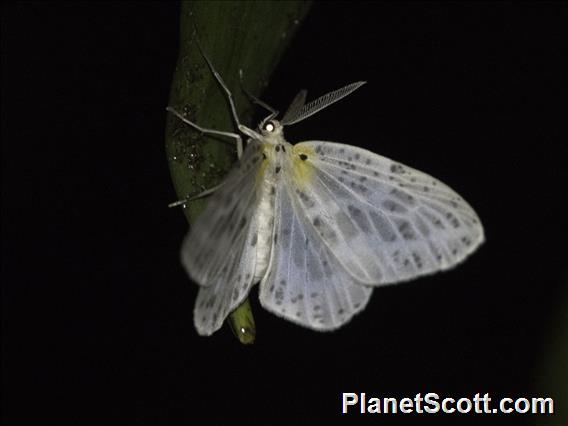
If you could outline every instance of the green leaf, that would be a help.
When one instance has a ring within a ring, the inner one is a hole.
[[[310,7],[311,2],[291,1],[196,1],[182,3],[180,22],[180,51],[173,78],[169,105],[194,122],[205,128],[235,132],[235,128],[227,101],[217,83],[209,71],[195,41],[197,36],[203,49],[233,94],[241,122],[254,128],[256,124],[250,122],[253,108],[240,88],[239,69],[243,71],[243,86],[258,98],[267,85],[271,74],[298,26]],[[169,114],[166,129],[166,152],[174,187],[179,200],[219,184],[236,159],[236,149],[233,139],[204,136]],[[233,330],[243,345],[253,343],[255,335],[254,320],[248,299],[229,317]],[[188,220],[191,224],[204,208],[207,198],[190,202],[183,210]]]

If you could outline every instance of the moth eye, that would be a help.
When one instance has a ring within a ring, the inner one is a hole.
[[[275,127],[274,123],[270,121],[265,124],[264,129],[265,131],[270,132],[274,131]]]

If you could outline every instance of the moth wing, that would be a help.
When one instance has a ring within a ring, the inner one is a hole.
[[[290,185],[298,195],[299,208],[321,240],[356,281],[370,285],[393,283],[453,267],[475,250],[484,240],[483,228],[477,215],[468,203],[449,187],[429,175],[363,149],[336,143],[312,141],[294,145],[294,153],[304,152],[304,161],[297,154],[291,162],[293,180]]]
[[[228,175],[223,184],[210,198],[206,208],[193,225],[183,243],[181,253],[182,263],[189,275],[200,287],[194,310],[194,321],[197,331],[202,335],[210,335],[221,327],[225,319],[247,296],[252,285],[256,264],[256,240],[258,231],[257,220],[260,184],[262,177],[260,168],[261,154],[257,144],[249,144],[245,150],[241,160]]]
[[[276,190],[275,219],[271,259],[267,273],[261,282],[259,293],[261,305],[270,312],[303,326],[318,330],[334,330],[350,320],[354,314],[364,309],[372,292],[372,288],[355,282],[340,264],[318,235],[315,229],[306,219],[299,201],[287,182]]]

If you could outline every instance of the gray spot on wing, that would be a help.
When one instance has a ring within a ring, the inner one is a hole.
[[[408,212],[407,208],[402,205],[401,204],[389,199],[383,201],[382,206],[387,210],[394,213],[403,214],[407,212]]]
[[[423,263],[422,258],[419,253],[415,252],[412,252],[412,256],[415,264],[418,269],[420,269],[423,267]]]
[[[428,243],[430,250],[434,256],[434,257],[439,264],[442,262],[443,258],[443,256],[441,250],[435,245],[431,242]]]
[[[415,201],[414,197],[405,191],[397,188],[393,188],[390,192],[390,194],[403,204],[407,206],[414,206],[416,202]]]
[[[400,234],[402,235],[403,239],[408,240],[415,240],[417,236],[415,232],[414,228],[411,223],[407,220],[406,219],[394,218],[394,221]]]
[[[370,225],[368,220],[366,216],[363,211],[356,207],[352,205],[348,205],[348,211],[351,216],[357,224],[362,231],[366,233],[370,232]]]
[[[296,193],[300,199],[302,204],[307,208],[311,208],[315,206],[315,202],[303,191],[296,189],[295,191]]]
[[[284,228],[281,233],[282,237],[281,236],[280,242],[281,246],[287,251],[290,245],[290,237],[291,233],[289,228]]]
[[[392,163],[390,167],[390,171],[393,173],[398,174],[404,174],[405,172],[405,167],[398,163]]]
[[[335,218],[337,225],[344,236],[348,241],[358,235],[359,232],[349,217],[343,212],[341,211],[336,214]]]
[[[297,235],[296,234],[296,239],[293,243],[292,250],[293,262],[296,267],[301,269],[302,271],[305,267],[305,255],[304,257],[305,252],[303,248],[299,246],[298,242],[300,241],[296,240],[301,236]]]
[[[328,278],[333,276],[333,272],[330,266],[329,262],[326,257],[323,257],[322,264],[323,271],[326,277],[328,277]],[[320,255],[325,256],[325,254],[320,253]]]
[[[275,291],[275,302],[277,305],[281,305],[283,303],[284,295],[284,289],[283,291],[282,287],[278,287]]]
[[[445,216],[446,216],[446,218],[449,222],[454,228],[458,228],[460,227],[460,223],[456,216],[451,213],[452,212],[447,212]]]
[[[396,233],[389,222],[386,217],[379,213],[375,211],[371,210],[369,214],[374,227],[379,234],[382,240],[388,242],[394,242],[397,238]]]
[[[314,226],[322,238],[323,238],[330,243],[337,243],[337,234],[326,221],[319,216],[316,216],[313,221]]]
[[[423,216],[438,229],[445,229],[445,226],[437,215],[425,209],[421,209],[419,213]]]
[[[323,280],[324,276],[321,268],[320,259],[316,258],[315,255],[316,254],[314,250],[310,250],[307,260],[307,268],[310,280],[313,282],[319,282]]]
[[[430,234],[430,228],[422,218],[420,215],[416,214],[414,216],[414,220],[417,227],[419,231],[424,237],[428,237]]]

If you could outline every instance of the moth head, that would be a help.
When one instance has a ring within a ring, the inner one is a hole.
[[[278,120],[273,119],[269,118],[269,119],[264,120],[259,124],[259,129],[262,135],[267,138],[271,138],[281,136],[283,127]]]

